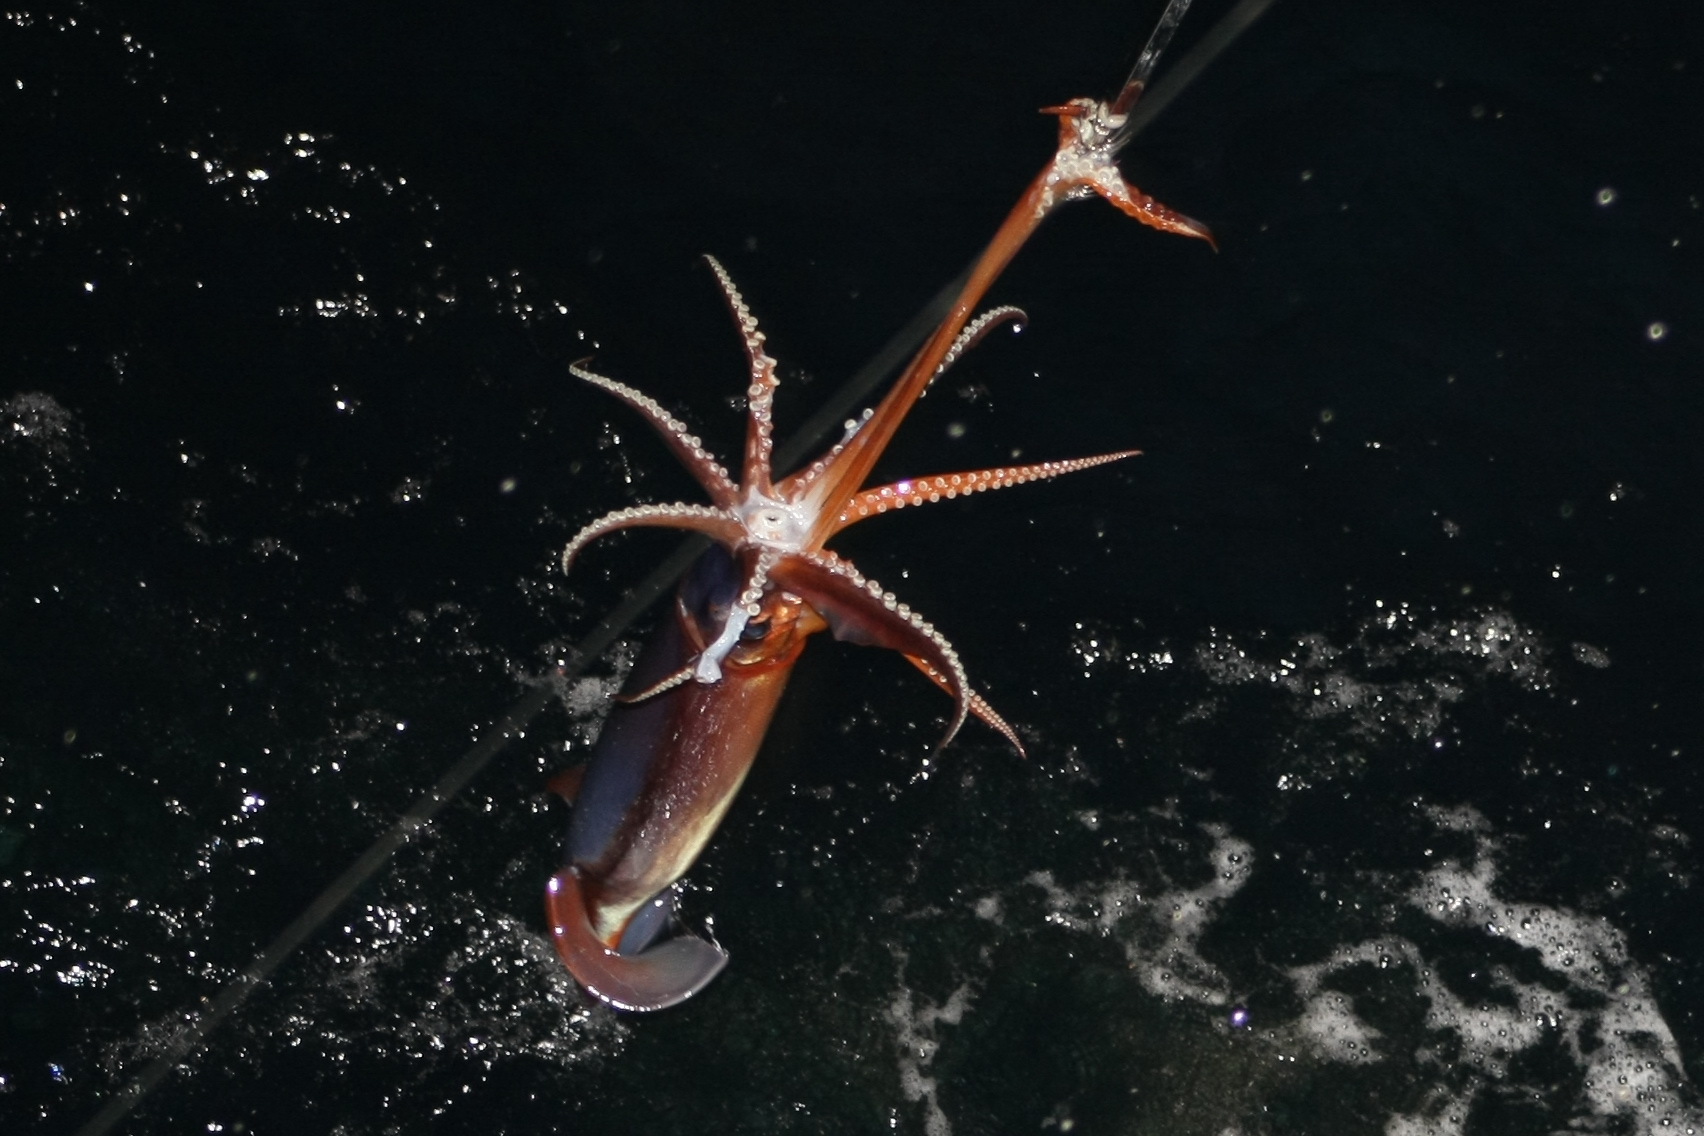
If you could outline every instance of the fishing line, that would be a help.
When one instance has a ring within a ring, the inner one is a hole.
[[[1160,55],[1170,43],[1192,0],[1170,0],[1167,5],[1126,80],[1125,89],[1145,89]]]
[[[76,1132],[74,1136],[104,1136],[141,1102],[171,1071],[191,1057],[339,907],[383,869],[394,853],[423,828],[549,705],[562,685],[578,677],[672,586],[709,544],[708,537],[688,536],[572,649],[564,663],[525,682],[534,688],[520,699],[368,848],[208,1002],[195,1020],[173,1037],[153,1060]],[[970,274],[974,261],[947,284],[776,451],[776,465],[793,468],[920,348],[935,326],[945,317]],[[1138,105],[1116,136],[1116,148],[1128,143],[1271,4],[1273,0],[1240,0]],[[1126,83],[1144,82],[1191,0],[1171,0]]]
[[[1274,0],[1239,0],[1167,73],[1151,92],[1144,95],[1131,111],[1123,127],[1115,133],[1112,144],[1115,150],[1125,145],[1150,123],[1204,71],[1206,67],[1226,49],[1271,6]],[[1157,28],[1132,72],[1130,81],[1144,80],[1154,64],[1148,53],[1163,29]],[[1172,0],[1172,8],[1181,1]],[[1181,0],[1185,7],[1190,0]]]

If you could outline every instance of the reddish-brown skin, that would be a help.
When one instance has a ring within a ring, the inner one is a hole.
[[[777,629],[769,638],[786,640],[775,645],[767,640],[754,649],[736,648],[724,665],[722,680],[712,685],[689,681],[658,697],[667,705],[664,726],[655,736],[644,788],[625,811],[616,834],[598,858],[576,864],[589,881],[584,889],[599,937],[613,946],[634,910],[683,876],[720,822],[750,769],[804,643],[804,634],[785,635]]]
[[[825,626],[811,609],[779,590],[765,605],[764,633],[736,646],[723,662],[721,679],[713,684],[691,681],[613,709],[577,792],[567,843],[567,864],[553,879],[546,897],[554,944],[570,973],[601,998],[624,1009],[656,1009],[684,1000],[717,972],[726,958],[718,949],[693,937],[630,944],[627,956],[617,950],[636,913],[667,891],[690,866],[721,821],[751,767],[807,635]],[[696,596],[707,567],[701,564],[683,587],[672,615],[653,639],[627,683],[624,698],[643,693],[703,650],[707,627]]]

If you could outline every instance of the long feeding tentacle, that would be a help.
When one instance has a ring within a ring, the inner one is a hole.
[[[938,378],[948,370],[966,353],[999,327],[1009,323],[1018,324],[1028,319],[1027,313],[1015,306],[1005,305],[984,312],[969,323],[953,342],[937,367],[934,377]],[[802,470],[796,472],[781,482],[777,493],[791,499],[808,498],[813,481],[836,466],[837,459],[856,439],[859,431],[875,414],[874,409],[866,409],[859,418],[845,421],[845,435],[831,449]]]

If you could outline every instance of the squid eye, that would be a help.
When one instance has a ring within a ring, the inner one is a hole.
[[[772,629],[772,621],[767,615],[757,619],[750,620],[743,629],[741,635],[741,641],[748,643],[756,642],[765,638]]]

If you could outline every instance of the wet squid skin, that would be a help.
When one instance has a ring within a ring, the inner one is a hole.
[[[547,909],[554,943],[571,972],[588,991],[617,1008],[647,1010],[675,1005],[706,985],[727,962],[724,950],[692,935],[656,940],[672,920],[674,883],[688,869],[715,830],[743,782],[770,723],[805,636],[766,626],[731,653],[718,683],[685,682],[650,698],[613,707],[579,784],[564,843],[564,866],[549,883]],[[646,691],[693,658],[695,644],[715,634],[715,618],[734,598],[739,582],[729,553],[716,546],[700,556],[678,591],[673,611],[647,644],[624,687],[624,696]],[[792,639],[779,653],[765,657],[771,635]]]
[[[574,364],[571,373],[611,394],[648,421],[701,486],[712,503],[646,505],[617,510],[582,528],[563,551],[565,572],[585,545],[607,533],[634,527],[676,528],[705,534],[715,545],[695,562],[617,701],[584,770],[558,779],[557,786],[573,803],[562,868],[551,880],[545,897],[552,939],[564,963],[586,990],[617,1008],[651,1011],[679,1003],[701,990],[727,963],[721,947],[689,934],[671,935],[674,883],[692,866],[743,783],[807,636],[824,629],[840,640],[899,651],[955,700],[944,745],[973,714],[1023,750],[1015,731],[973,689],[955,649],[929,622],[825,545],[849,525],[888,511],[1081,471],[1136,455],[1135,451],[923,477],[866,489],[862,487],[903,419],[934,378],[994,327],[1023,317],[1017,308],[1001,307],[972,318],[975,305],[1050,210],[1066,200],[1097,194],[1150,227],[1212,241],[1207,229],[1128,186],[1114,163],[1135,91],[1129,84],[1112,105],[1082,98],[1047,110],[1060,119],[1058,150],[1013,209],[973,269],[951,310],[877,407],[849,423],[843,439],[815,461],[783,478],[771,470],[775,360],[764,351],[765,336],[724,267],[707,257],[744,343],[748,369],[746,440],[737,478],[714,460],[684,425],[642,392]]]

